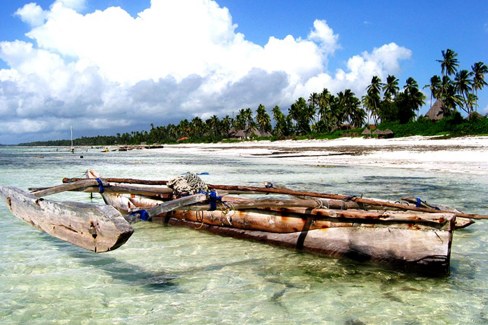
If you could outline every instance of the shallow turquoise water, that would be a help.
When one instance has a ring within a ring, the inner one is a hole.
[[[445,324],[487,323],[488,316],[488,222],[481,221],[466,229],[455,233],[452,250],[451,275],[445,278],[431,279],[350,261],[325,258],[252,242],[217,236],[194,230],[148,223],[136,224],[136,231],[128,243],[115,251],[102,254],[88,252],[53,238],[12,217],[2,201],[0,210],[0,324],[84,323],[89,324],[125,323],[148,324],[312,324]],[[415,170],[334,166],[303,166],[290,161],[263,158],[206,156],[190,153],[169,155],[165,150],[105,153],[92,149],[71,155],[63,149],[37,148],[0,148],[0,184],[24,188],[59,184],[63,177],[81,177],[86,169],[94,168],[107,177],[128,177],[152,179],[167,179],[188,171],[210,173],[202,178],[209,183],[256,185],[265,181],[272,181],[292,188],[396,199],[404,195],[420,196],[430,202],[449,205],[470,212],[488,214],[486,204],[488,177]],[[55,197],[61,199],[90,200],[87,194],[67,193]]]

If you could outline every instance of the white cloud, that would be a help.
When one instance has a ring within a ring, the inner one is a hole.
[[[347,70],[339,69],[336,72],[335,76],[341,87],[342,88],[350,88],[355,91],[361,93],[371,81],[372,76],[378,76],[384,80],[388,74],[397,74],[400,70],[399,61],[409,59],[412,55],[411,51],[405,48],[401,47],[394,43],[390,43],[374,49],[371,53],[367,52],[363,52],[361,55],[357,55],[350,58],[347,63]]]
[[[319,43],[326,54],[333,54],[336,50],[340,48],[338,41],[339,39],[339,35],[335,34],[333,30],[327,25],[326,21],[316,20],[314,23],[314,29],[310,33],[308,37],[311,40]]]
[[[319,92],[324,88],[328,88],[332,93],[336,93],[345,89],[351,89],[356,95],[361,96],[371,81],[372,76],[378,76],[385,81],[388,74],[395,74],[400,72],[400,68],[399,61],[411,58],[411,51],[394,43],[390,43],[374,49],[371,53],[367,52],[351,57],[347,62],[345,69],[339,69],[333,74],[322,72],[310,78],[303,84],[298,87],[294,96],[305,96],[312,92]]]
[[[0,112],[9,111],[8,117],[0,126],[0,130],[16,130],[8,132],[42,132],[46,134],[74,123],[93,129],[126,127],[135,122],[145,125],[165,123],[198,116],[230,114],[243,107],[257,107],[261,102],[267,106],[279,104],[284,109],[300,96],[306,97],[313,91],[321,91],[325,86],[335,93],[349,87],[360,96],[373,75],[385,76],[399,71],[399,61],[410,58],[411,51],[392,43],[349,58],[345,67],[332,73],[327,70],[329,58],[340,48],[339,37],[325,21],[316,20],[307,38],[303,39],[289,35],[281,39],[271,36],[264,46],[254,44],[238,33],[229,11],[210,0],[151,0],[151,7],[133,17],[118,6],[83,14],[84,1],[57,0],[47,11],[34,4],[26,5],[17,11],[17,15],[33,27],[27,35],[32,41],[0,42],[0,58],[11,68],[0,70]],[[12,141],[7,135],[0,133],[0,142]]]
[[[18,9],[15,13],[22,21],[32,26],[38,26],[44,23],[46,17],[46,13],[40,6],[35,3],[29,3]]]
[[[59,4],[64,6],[64,7],[73,9],[79,11],[85,9],[86,0],[56,0],[55,3],[55,5]]]

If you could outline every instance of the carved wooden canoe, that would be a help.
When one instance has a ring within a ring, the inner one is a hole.
[[[98,253],[113,250],[124,244],[130,237],[134,231],[132,227],[124,218],[119,211],[109,205],[98,205],[76,202],[58,202],[40,198],[30,193],[14,187],[0,187],[0,194],[5,200],[7,206],[14,216],[55,237],[81,247]]]
[[[452,236],[456,218],[453,214],[391,211],[363,211],[351,209],[345,210],[301,208],[258,209],[233,210],[224,208],[212,211],[194,206],[179,209],[153,217],[153,221],[202,229],[222,235],[254,240],[334,257],[346,257],[356,260],[378,262],[408,271],[414,271],[429,275],[442,276],[449,273]],[[130,206],[144,205],[139,208],[149,208],[152,204],[157,204],[158,200],[136,200],[132,197],[110,193],[103,193],[105,201],[123,211]]]

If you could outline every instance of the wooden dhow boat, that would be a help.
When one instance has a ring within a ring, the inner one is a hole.
[[[464,213],[457,210],[433,206],[417,198],[405,198],[399,202],[335,194],[299,191],[286,188],[278,188],[268,183],[263,186],[214,185],[204,183],[197,175],[189,173],[167,181],[160,181],[117,178],[102,178],[94,171],[88,171],[86,179],[64,178],[63,184],[47,188],[36,188],[29,192],[10,187],[0,187],[0,193],[5,199],[8,207],[14,215],[53,236],[94,252],[104,252],[116,249],[125,243],[134,231],[132,224],[142,220],[159,222],[172,225],[182,225],[223,235],[254,240],[333,257],[347,257],[355,260],[382,263],[402,270],[437,276],[449,274],[453,230],[471,225],[474,219],[487,219],[488,216]],[[101,206],[86,203],[60,202],[43,198],[64,191],[99,192],[107,205]]]

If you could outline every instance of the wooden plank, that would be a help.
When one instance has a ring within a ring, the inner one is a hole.
[[[147,209],[147,211],[150,217],[158,215],[162,213],[166,213],[174,210],[183,208],[183,207],[197,203],[203,202],[207,200],[206,194],[197,194],[183,197],[166,202],[157,205],[151,208]]]
[[[285,214],[280,211],[264,210],[223,211],[219,210],[211,211],[177,210],[171,215],[174,217],[202,223],[203,224],[216,225],[226,227],[232,227],[241,229],[256,230],[271,232],[296,232],[303,228],[305,221],[309,218],[313,218],[313,222],[309,229],[320,229],[340,227],[383,227],[409,229],[412,231],[431,229],[448,230],[452,230],[451,222],[455,219],[450,215],[423,216],[407,214],[386,215],[381,218],[354,218],[356,217],[343,218],[330,213],[330,216],[319,215],[311,213],[290,212]]]
[[[150,185],[167,185],[167,181],[165,180],[145,180],[141,179],[125,178],[103,178],[104,181],[115,183],[135,184]],[[63,178],[62,182],[64,183],[68,183],[77,182],[77,181],[87,179],[85,178]]]
[[[455,220],[455,216],[454,213],[427,213],[396,211],[373,211],[355,210],[351,209],[347,210],[319,209],[313,209],[301,207],[296,207],[292,208],[271,208],[270,211],[274,211],[283,215],[293,214],[310,215],[316,216],[318,218],[330,218],[350,220],[356,222],[369,222],[400,223],[423,224],[429,224],[434,227],[439,227],[435,225],[442,227],[448,225],[450,220]]]
[[[145,213],[144,218],[151,218],[160,214],[170,212],[174,210],[188,207],[190,205],[203,202],[207,200],[206,194],[198,194],[187,196],[169,201],[163,201],[146,199],[150,204],[145,206],[137,205],[132,202],[140,203],[138,201],[134,201],[133,198],[122,195],[118,193],[113,194],[109,193],[104,193],[102,196],[106,204],[112,206],[121,212],[127,214],[126,218],[131,224],[142,220],[142,214]]]
[[[103,205],[104,206],[75,202],[57,202],[39,198],[31,193],[12,187],[0,187],[0,194],[6,200],[7,206],[14,216],[43,231],[55,237],[81,247],[98,253],[113,250],[124,244],[131,236],[134,230],[119,212],[111,206]]]
[[[418,207],[411,205],[382,200],[366,198],[337,194],[303,191],[299,191],[286,188],[272,188],[248,186],[234,185],[207,184],[210,189],[224,190],[229,192],[238,191],[243,193],[247,192],[269,194],[281,194],[304,197],[313,197],[349,201],[361,204],[365,204],[378,207],[392,208],[407,211],[415,211],[432,213],[436,213],[440,212],[445,213],[450,213],[450,210],[439,210],[429,207]],[[123,178],[102,178],[106,181],[121,181],[125,182],[156,185],[163,185],[167,184],[167,181],[133,179]],[[459,217],[473,219],[488,219],[488,215],[472,214],[460,212],[456,212],[456,217]],[[71,182],[79,180],[81,178],[64,178],[62,182]]]
[[[98,183],[96,179],[81,179],[77,181],[72,183],[63,184],[47,188],[37,190],[33,192],[33,195],[37,197],[41,197],[56,194],[63,192],[83,189],[88,187],[97,185]]]
[[[81,191],[89,193],[100,193],[100,188],[96,179],[82,179],[73,183],[68,183],[51,187],[43,188],[31,188],[31,190],[35,196],[40,197],[55,194],[66,191]],[[152,196],[168,195],[173,193],[172,189],[166,187],[156,186],[146,186],[127,184],[115,184],[104,181],[102,181],[104,191],[114,193],[128,193],[137,195]]]
[[[452,213],[452,211],[446,210],[439,210],[427,207],[419,207],[388,201],[350,196],[339,194],[335,194],[304,191],[298,191],[285,188],[268,188],[234,185],[214,185],[208,184],[208,187],[212,189],[220,189],[229,191],[234,190],[259,192],[269,194],[283,194],[304,197],[313,197],[330,199],[351,201],[357,203],[383,207],[396,208],[394,209],[434,213]],[[456,217],[460,217],[476,219],[488,219],[488,215],[471,214],[459,212],[455,212]]]

